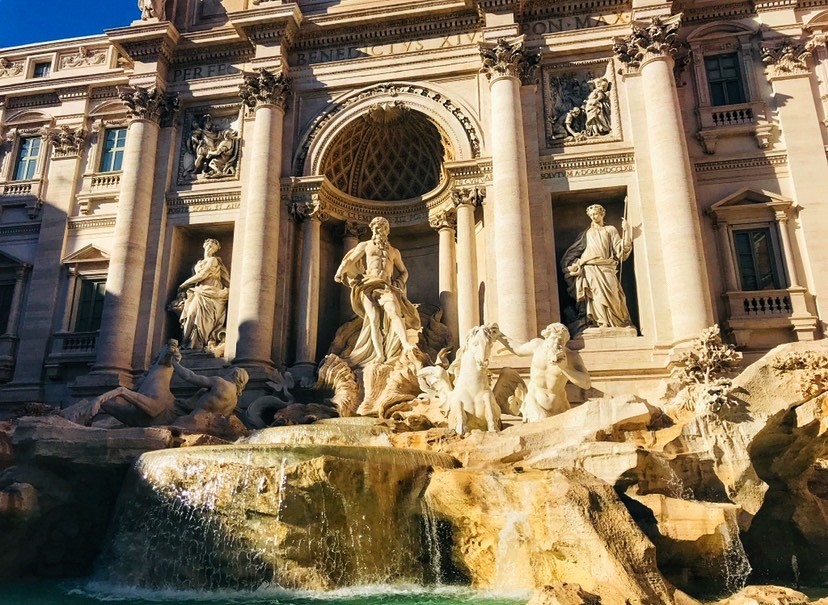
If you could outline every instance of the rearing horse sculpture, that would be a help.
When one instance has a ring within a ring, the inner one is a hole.
[[[92,402],[93,415],[100,409],[127,425],[134,426],[147,426],[167,424],[175,419],[175,398],[170,390],[170,383],[173,373],[172,358],[181,359],[178,340],[170,339],[161,349],[158,355],[139,383],[137,390],[132,390],[125,387],[118,387],[99,396]]]
[[[506,349],[514,353],[513,347],[508,338],[500,330],[496,322],[475,327],[470,330],[463,345],[458,350],[455,360],[448,369],[448,373],[453,377],[453,388],[447,397],[448,421],[450,427],[454,427],[457,434],[461,435],[475,428],[497,431],[501,428],[500,416],[501,412],[491,387],[488,368],[492,347],[496,341],[501,342]]]

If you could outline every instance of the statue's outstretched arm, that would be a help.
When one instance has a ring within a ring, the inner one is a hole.
[[[175,359],[171,359],[175,373],[188,382],[197,386],[207,388],[211,388],[212,385],[211,378],[199,375],[184,367]]]

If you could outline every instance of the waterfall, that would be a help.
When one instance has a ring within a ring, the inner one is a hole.
[[[154,589],[254,589],[264,585],[306,589],[331,589],[343,586],[389,583],[421,583],[431,572],[422,566],[429,557],[423,553],[421,496],[432,466],[454,467],[452,457],[420,451],[347,446],[234,445],[148,452],[138,460],[122,496],[110,546],[101,559],[98,579]]]
[[[740,533],[735,514],[730,514],[725,517],[727,521],[719,527],[726,548],[723,559],[723,574],[725,586],[730,593],[735,593],[745,587],[748,577],[752,571],[747,555],[740,537]]]

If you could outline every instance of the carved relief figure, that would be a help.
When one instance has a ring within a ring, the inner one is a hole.
[[[0,77],[9,76],[14,76],[19,75],[22,71],[23,67],[23,63],[19,61],[17,62],[13,62],[5,58],[0,58]]]
[[[75,68],[90,65],[95,65],[103,63],[106,57],[106,52],[103,50],[90,51],[86,46],[80,46],[77,53],[78,54],[63,56],[60,61],[60,69],[66,69]]]
[[[597,204],[588,207],[586,212],[592,223],[566,251],[561,260],[561,265],[570,295],[577,301],[579,330],[588,327],[631,327],[630,316],[619,278],[619,264],[628,258],[632,250],[632,235],[625,219],[622,219],[622,237],[614,226],[604,225],[605,209]]]
[[[194,118],[186,147],[191,165],[184,168],[184,174],[191,177],[202,175],[207,178],[217,178],[235,175],[238,156],[237,132],[230,128],[221,129],[217,128],[210,114],[206,114],[199,120]]]
[[[605,78],[601,77],[589,81],[593,89],[583,104],[583,108],[586,115],[585,122],[585,132],[587,136],[598,136],[609,134],[611,130],[611,103],[608,93],[610,86],[610,82]]]
[[[593,137],[604,136],[612,132],[612,119],[610,91],[612,82],[606,77],[593,77],[592,71],[578,75],[570,73],[550,75],[545,79],[545,93],[547,144],[552,145],[556,140],[583,141]]]
[[[565,389],[568,380],[587,390],[591,385],[590,377],[584,368],[577,354],[566,347],[570,337],[567,329],[563,324],[554,323],[547,326],[541,333],[541,338],[536,338],[526,343],[514,347],[515,353],[522,356],[532,356],[528,388],[520,409],[524,422],[534,422],[567,410],[571,407]]]
[[[545,79],[546,85],[545,89],[546,95],[545,101],[546,107],[547,138],[548,144],[555,140],[564,139],[572,135],[569,128],[565,123],[567,119],[572,120],[569,116],[571,110],[579,107],[588,93],[586,81],[581,80],[571,73],[550,75]]]
[[[180,285],[178,297],[170,304],[170,309],[180,313],[180,323],[182,330],[182,343],[184,347],[192,349],[203,349],[221,355],[225,336],[226,311],[229,292],[229,272],[220,258],[216,254],[221,247],[216,239],[206,239],[203,244],[204,257],[195,264],[194,274]]]
[[[397,358],[404,352],[416,349],[421,325],[417,308],[407,299],[406,288],[408,272],[397,249],[390,245],[388,238],[390,227],[386,219],[378,217],[371,220],[372,239],[360,243],[345,255],[335,275],[335,281],[351,287],[351,303],[355,313],[364,321],[356,343],[347,360],[352,367],[364,365],[371,361],[390,362]]]

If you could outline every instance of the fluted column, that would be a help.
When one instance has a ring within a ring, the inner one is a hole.
[[[246,76],[245,81],[240,87],[240,95],[244,103],[254,110],[255,117],[250,148],[245,151],[249,159],[243,214],[243,238],[237,340],[235,363],[243,365],[272,366],[271,354],[276,296],[281,203],[280,198],[280,179],[282,159],[282,137],[285,106],[289,90],[289,82],[284,74],[262,70],[254,76]]]
[[[477,287],[477,266],[474,210],[484,196],[484,191],[476,189],[465,189],[453,193],[453,201],[456,211],[457,233],[456,264],[457,268],[458,332],[459,344],[463,342],[469,330],[480,323]]]
[[[301,373],[312,377],[316,362],[316,346],[318,333],[320,274],[320,240],[321,224],[327,218],[318,199],[294,203],[291,207],[291,213],[295,221],[302,224],[302,250],[300,270],[298,307],[296,311],[297,324],[296,341],[296,357],[295,368]]]
[[[458,339],[458,331],[456,285],[457,270],[456,263],[455,235],[456,231],[456,211],[452,208],[447,210],[442,210],[429,218],[430,226],[438,231],[439,241],[439,277],[438,275],[440,305],[442,310],[442,320],[449,328],[455,345],[459,344]]]
[[[708,283],[702,247],[697,206],[675,81],[673,55],[677,52],[680,15],[663,20],[657,17],[646,23],[635,23],[631,36],[616,40],[615,51],[622,62],[640,70],[644,92],[643,101],[647,117],[649,152],[652,173],[653,195],[658,221],[658,228],[665,271],[665,285],[669,307],[672,311],[671,320],[674,341],[693,338],[712,323],[712,311],[708,291]]]
[[[493,171],[495,259],[497,287],[498,321],[503,332],[516,340],[527,341],[536,335],[536,315],[533,274],[527,168],[520,93],[521,80],[531,80],[540,57],[525,52],[522,37],[510,42],[501,39],[495,44],[481,44],[483,69],[490,83],[491,109],[491,150]]]
[[[367,233],[367,225],[349,221],[345,223],[343,237],[343,257],[359,243],[361,237]],[[349,288],[339,288],[340,304],[340,321],[344,323],[355,316],[351,303]]]
[[[170,117],[177,108],[178,99],[165,95],[161,90],[137,87],[121,92],[121,99],[127,105],[131,118],[128,129],[121,176],[113,244],[106,284],[106,292],[93,372],[118,375],[132,372],[131,363],[137,323],[147,245],[148,227],[152,202],[152,191],[155,178],[155,158],[161,120]]]

